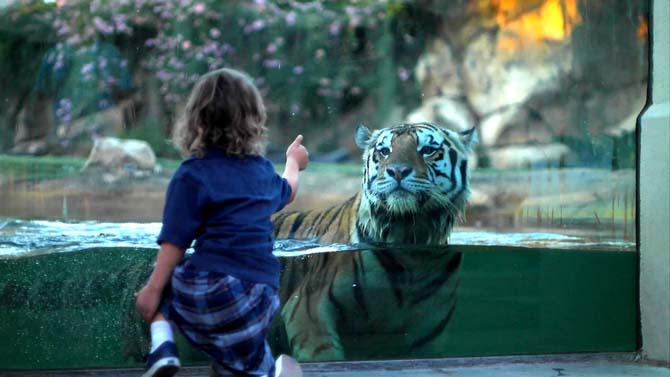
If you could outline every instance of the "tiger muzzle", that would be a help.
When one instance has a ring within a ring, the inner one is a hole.
[[[392,177],[399,182],[411,174],[413,170],[411,167],[405,165],[393,164],[386,167],[386,171],[389,176]]]

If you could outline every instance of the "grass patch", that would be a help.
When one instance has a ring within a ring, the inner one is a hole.
[[[359,163],[354,164],[352,163],[336,164],[338,163],[328,163],[310,162],[306,170],[306,171],[310,172],[319,173],[336,173],[354,176],[362,176],[362,165]],[[285,164],[275,164],[275,168],[279,173],[283,172]]]
[[[41,157],[8,155],[0,155],[0,175],[12,177],[17,180],[42,180],[60,178],[76,175],[84,165],[85,159],[70,157],[49,156]]]
[[[63,178],[76,175],[78,174],[85,163],[86,159],[82,158],[55,156],[28,156],[6,155],[0,154],[0,175],[7,177],[12,177],[17,180],[43,180]],[[361,164],[345,164],[323,163],[311,162],[307,169],[309,172],[320,173],[336,173],[354,176],[360,176],[362,169]],[[158,158],[157,163],[165,169],[169,171],[173,171],[180,165],[181,160]],[[284,169],[285,164],[275,164],[276,170],[281,173]]]

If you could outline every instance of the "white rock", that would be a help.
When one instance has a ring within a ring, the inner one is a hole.
[[[462,80],[458,72],[458,67],[450,48],[444,40],[436,39],[431,42],[426,51],[419,58],[415,70],[415,76],[420,85],[423,99],[427,99],[438,96],[459,97],[463,95],[463,89]]]
[[[557,89],[569,68],[571,63],[571,57],[567,44],[553,47],[538,45],[534,46],[538,52],[533,54],[522,51],[515,53],[507,53],[497,42],[503,36],[483,33],[467,47],[463,64],[464,79],[467,95],[476,111],[482,116],[498,111],[510,105],[520,105],[539,93]]]
[[[99,137],[94,140],[94,145],[83,169],[86,169],[93,166],[97,166],[109,171],[120,171],[130,166],[139,170],[154,171],[158,169],[156,162],[156,157],[150,145],[146,141],[131,139],[121,139],[113,137]]]
[[[475,124],[472,114],[468,110],[462,102],[443,97],[434,97],[425,102],[422,106],[411,113],[406,117],[406,122],[410,123],[425,122],[435,123],[441,126],[457,131],[464,131],[472,128]]]
[[[559,166],[560,163],[569,159],[571,151],[566,145],[559,143],[552,143],[541,145],[518,145],[489,149],[488,154],[490,161],[491,167],[503,169],[516,168],[526,168],[539,165],[546,166]]]

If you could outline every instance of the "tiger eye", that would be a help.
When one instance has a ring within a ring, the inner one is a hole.
[[[419,152],[419,153],[425,156],[427,156],[431,155],[437,151],[437,149],[433,147],[429,146],[423,146]]]

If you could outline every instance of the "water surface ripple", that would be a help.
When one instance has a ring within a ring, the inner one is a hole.
[[[156,239],[161,227],[161,223],[138,223],[128,222],[122,223],[100,222],[72,222],[37,220],[0,219],[0,257],[13,257],[80,250],[92,248],[121,247],[148,248],[156,248]],[[635,243],[603,239],[595,241],[576,236],[542,232],[524,232],[506,233],[482,231],[455,230],[450,240],[451,245],[473,245],[533,247],[544,247],[564,249],[582,249],[635,250]],[[321,245],[314,241],[280,240],[275,245],[275,254],[279,256],[325,252],[360,249],[365,246],[339,244]]]

